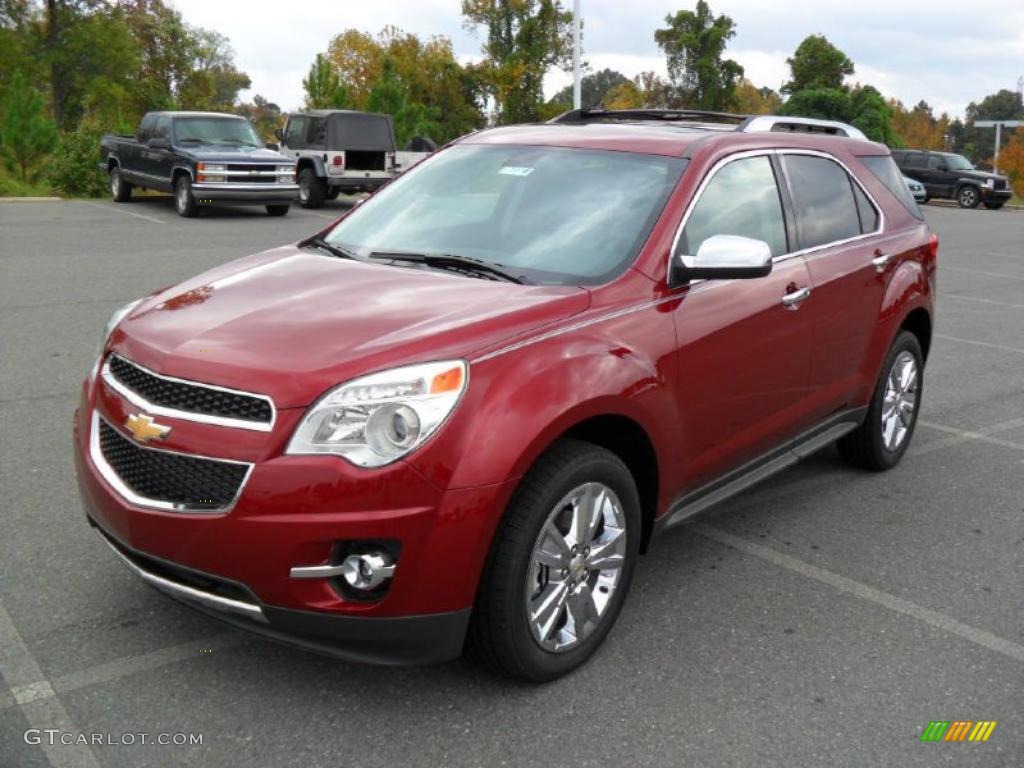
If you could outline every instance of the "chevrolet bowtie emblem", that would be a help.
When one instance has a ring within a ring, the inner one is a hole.
[[[125,422],[124,426],[128,429],[136,440],[141,443],[147,443],[153,439],[163,439],[170,432],[171,427],[158,424],[148,415],[143,414],[141,415],[129,415]]]

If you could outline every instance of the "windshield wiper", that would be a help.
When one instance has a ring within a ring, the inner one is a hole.
[[[327,252],[336,257],[358,260],[355,252],[343,247],[335,245],[320,237],[312,237],[301,243],[299,247],[314,247]]]
[[[453,254],[437,253],[421,253],[398,251],[375,251],[369,254],[369,258],[383,260],[403,261],[424,264],[428,266],[449,270],[458,270],[489,276],[490,279],[497,279],[518,284],[526,283],[525,277],[510,272],[498,265],[475,258]]]

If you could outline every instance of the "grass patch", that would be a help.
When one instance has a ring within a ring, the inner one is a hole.
[[[47,183],[39,181],[22,181],[20,177],[9,173],[4,169],[0,168],[0,197],[52,196],[54,194],[52,189]]]

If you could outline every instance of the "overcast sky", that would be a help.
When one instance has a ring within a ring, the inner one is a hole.
[[[800,2],[796,0],[710,0],[713,13],[728,13],[738,25],[726,54],[745,66],[747,76],[757,85],[778,88],[789,76],[785,60],[806,35],[822,33],[854,60],[856,72],[852,80],[870,84],[911,106],[924,98],[937,111],[961,115],[966,105],[1002,88],[1015,89],[1024,69],[1024,3],[1019,0],[876,0]],[[219,31],[231,40],[239,65],[252,79],[252,93],[258,93],[289,111],[302,102],[301,81],[316,53],[325,51],[333,35],[352,27],[375,33],[389,23],[419,35],[442,34],[451,38],[457,56],[464,61],[479,59],[482,34],[463,29],[459,0],[289,0],[259,4],[246,0],[171,0],[188,22]],[[665,14],[697,4],[670,0],[582,0],[584,23],[584,57],[593,69],[611,67],[630,77],[646,69],[665,73],[664,59],[653,40],[653,31],[663,24]],[[571,82],[571,75],[555,70],[545,80],[547,96]],[[573,0],[562,0],[570,9]]]

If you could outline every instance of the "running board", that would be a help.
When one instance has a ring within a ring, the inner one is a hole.
[[[670,507],[668,512],[654,522],[653,536],[658,534],[750,488],[806,458],[859,427],[867,411],[867,407],[843,411],[780,447],[701,487],[683,496]]]

